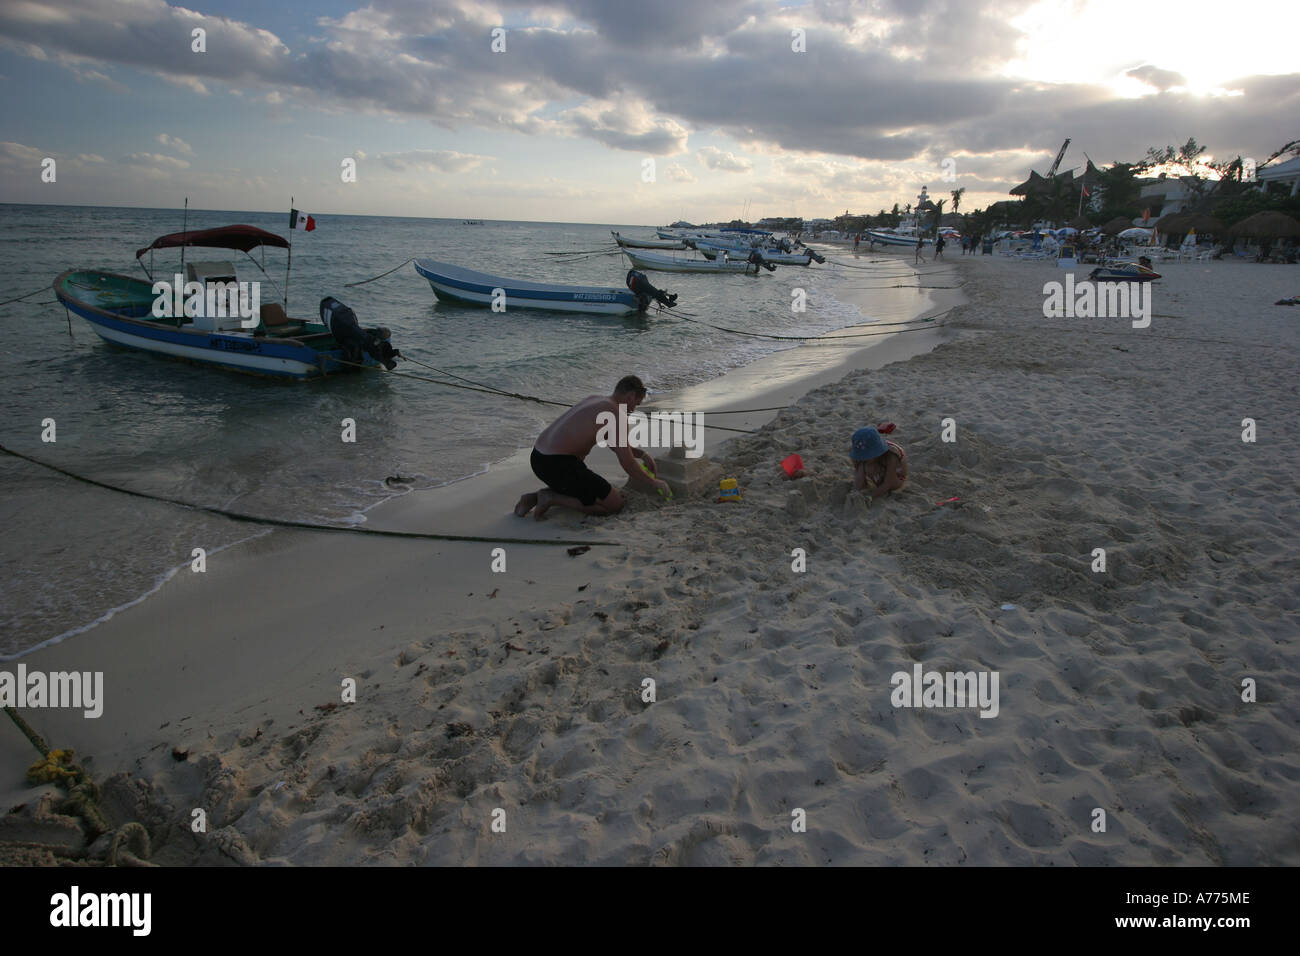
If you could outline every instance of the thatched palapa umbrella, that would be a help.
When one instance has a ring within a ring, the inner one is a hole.
[[[1290,238],[1300,237],[1300,221],[1284,213],[1269,210],[1257,213],[1239,222],[1229,230],[1230,235],[1237,237],[1251,237],[1265,239]]]
[[[1130,228],[1132,224],[1129,219],[1122,217],[1116,217],[1105,224],[1102,228],[1103,233],[1113,236],[1126,229]]]
[[[1225,228],[1222,221],[1212,216],[1190,213],[1180,213],[1163,217],[1155,224],[1158,231],[1166,235],[1181,235],[1193,230],[1200,234],[1210,233],[1221,234]]]

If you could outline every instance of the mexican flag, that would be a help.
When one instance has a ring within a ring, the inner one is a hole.
[[[316,227],[316,223],[313,217],[300,211],[295,209],[291,209],[290,218],[290,229],[313,231]]]

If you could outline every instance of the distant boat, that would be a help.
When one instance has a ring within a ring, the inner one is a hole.
[[[476,225],[480,226],[485,224],[483,220],[463,220],[462,224],[467,225]]]
[[[58,300],[71,312],[85,319],[106,342],[181,360],[253,374],[303,381],[355,370],[352,365],[343,365],[344,349],[322,322],[288,319],[280,303],[262,303],[254,326],[245,329],[230,297],[216,284],[237,281],[237,268],[230,262],[191,262],[186,265],[185,279],[203,286],[207,302],[219,301],[222,307],[209,316],[203,307],[198,315],[155,317],[155,283],[120,274],[91,270],[67,270],[52,283]],[[216,248],[246,252],[262,246],[289,248],[287,239],[246,224],[177,233],[161,237],[137,252],[137,259],[156,249],[186,247]],[[362,352],[358,364],[377,365],[374,359]]]
[[[697,240],[696,248],[706,259],[715,259],[720,252],[725,252],[735,259],[747,258],[750,252],[757,251],[764,261],[776,265],[796,265],[809,266],[813,261],[824,263],[826,258],[810,248],[797,252],[773,248],[739,249],[714,243],[708,240]]]
[[[622,236],[616,231],[610,231],[619,247],[650,249],[659,249],[682,250],[688,248],[686,241],[682,239],[658,239],[654,240],[644,239],[630,239]]]
[[[637,296],[627,289],[562,285],[507,278],[429,259],[415,259],[414,264],[417,273],[427,279],[438,298],[479,306],[491,306],[494,301],[504,301],[506,309],[524,308],[568,312],[620,315],[640,311],[641,305]]]
[[[866,235],[871,242],[878,244],[890,246],[902,246],[914,248],[917,244],[918,236],[887,230],[867,230]],[[931,244],[933,240],[926,238],[921,240],[923,244]]]
[[[730,260],[720,257],[714,260],[689,258],[679,258],[654,252],[638,251],[625,248],[622,251],[636,268],[670,272],[757,273],[759,266],[743,259],[737,260]]]

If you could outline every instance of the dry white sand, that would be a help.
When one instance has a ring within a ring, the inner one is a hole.
[[[1170,264],[1155,289],[1152,327],[1134,330],[1126,319],[1044,319],[1042,284],[1060,276],[1049,265],[957,256],[970,302],[956,314],[957,337],[933,352],[817,388],[758,433],[729,443],[724,466],[742,482],[743,504],[635,499],[617,519],[518,520],[506,513],[521,477],[504,471],[437,512],[408,501],[413,526],[448,530],[446,518],[490,534],[533,534],[619,541],[572,558],[559,548],[508,547],[508,572],[491,574],[487,546],[348,541],[276,532],[213,582],[181,581],[97,629],[94,642],[70,641],[27,659],[29,667],[104,667],[132,692],[98,723],[41,717],[50,740],[97,754],[96,771],[131,770],[105,787],[114,820],[139,819],[152,829],[157,862],[752,864],[1295,864],[1300,861],[1300,655],[1297,651],[1296,380],[1300,311],[1270,304],[1300,287],[1296,269],[1231,263]],[[856,426],[894,420],[914,475],[907,490],[868,508],[850,490],[846,444]],[[999,714],[984,720],[975,709],[895,709],[890,676],[918,663],[928,670],[998,672]],[[813,473],[795,484],[778,480],[778,462],[794,450]],[[30,762],[10,734],[0,738],[6,769]],[[358,680],[358,701],[327,710],[346,676]],[[191,809],[208,813],[209,833],[190,832]],[[1257,421],[1258,441],[1242,442],[1242,418]],[[1092,572],[1093,549],[1106,548],[1107,572]],[[957,441],[940,441],[942,419],[955,420]],[[807,571],[792,571],[793,549],[806,550]],[[1242,701],[1244,679],[1257,681],[1257,701]],[[342,557],[361,579],[336,580]],[[806,811],[806,833],[792,830],[793,810]],[[642,702],[645,679],[655,681],[656,702]]]

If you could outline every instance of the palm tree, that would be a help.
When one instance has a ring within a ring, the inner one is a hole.
[[[937,237],[940,219],[943,213],[943,206],[946,201],[945,199],[941,199],[934,203],[933,229]]]
[[[950,191],[953,202],[953,212],[959,212],[961,198],[965,191],[965,187],[964,187]]]

